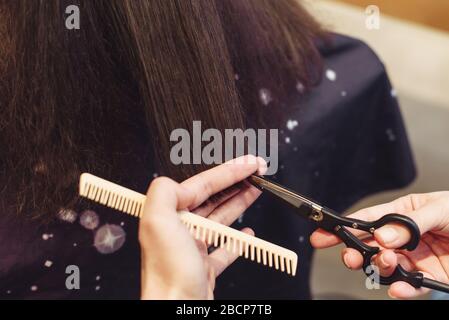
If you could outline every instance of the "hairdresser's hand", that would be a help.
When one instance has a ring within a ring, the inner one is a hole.
[[[208,254],[206,243],[194,240],[186,228],[180,221],[177,215],[177,210],[185,209],[225,225],[229,225],[239,217],[260,195],[260,191],[254,187],[243,183],[232,188],[228,188],[245,179],[256,171],[262,175],[266,170],[266,164],[263,159],[247,156],[232,161],[196,175],[179,184],[168,178],[159,178],[155,179],[148,190],[144,213],[140,223],[139,232],[139,239],[142,250],[142,266],[141,295],[142,299],[212,299],[215,285],[215,279],[231,264],[235,261],[237,255],[230,253],[222,247]],[[244,233],[253,234],[252,229],[244,229]],[[223,194],[219,192],[227,188]]]
[[[403,197],[392,202],[361,210],[349,216],[351,217],[368,221],[376,220],[389,213],[398,213],[411,217],[419,226],[422,236],[421,240],[417,248],[411,252],[404,250],[393,250],[408,242],[410,235],[406,228],[398,225],[387,225],[375,231],[374,237],[366,240],[369,245],[379,246],[384,249],[375,258],[375,263],[379,268],[381,274],[387,276],[391,274],[399,262],[407,270],[421,271],[426,277],[447,283],[449,283],[449,192],[436,192],[425,194],[416,194]],[[427,289],[416,289],[404,282],[396,282],[389,287],[389,295],[396,298],[412,298],[427,292]],[[336,237],[318,229],[311,236],[311,244],[318,249],[336,245],[338,241]],[[362,257],[356,250],[347,248],[342,251],[342,258],[346,266],[351,269],[359,269],[362,265]],[[361,235],[359,231],[354,234]]]

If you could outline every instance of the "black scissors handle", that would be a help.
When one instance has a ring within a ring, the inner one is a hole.
[[[327,208],[322,208],[323,216],[323,220],[319,224],[323,228],[339,237],[345,244],[349,248],[353,248],[362,254],[363,258],[363,270],[366,275],[372,277],[376,270],[372,265],[372,258],[379,252],[379,248],[370,246],[365,243],[348,230],[347,227],[364,231],[373,234],[378,229],[388,224],[402,225],[408,229],[410,234],[410,240],[400,248],[410,251],[414,250],[420,242],[420,231],[418,225],[410,218],[406,216],[398,214],[388,214],[377,220],[371,222],[338,216],[335,212]],[[416,272],[408,272],[399,265],[390,276],[386,277],[377,274],[375,278],[379,279],[379,284],[388,285],[398,281],[404,281],[417,288],[421,287],[423,283],[423,277],[422,273]]]
[[[422,287],[423,274],[418,272],[408,272],[399,265],[396,268],[390,276],[386,277],[376,274],[376,269],[372,265],[372,260],[373,256],[379,253],[379,248],[370,246],[366,244],[355,236],[345,227],[341,226],[342,227],[336,227],[334,234],[338,236],[345,244],[349,248],[355,249],[361,253],[363,257],[363,265],[362,267],[365,274],[369,277],[374,277],[383,285],[389,285],[398,281],[404,281],[410,284],[416,288]]]
[[[419,272],[409,272],[399,265],[390,276],[386,277],[382,276],[376,272],[376,268],[372,263],[372,258],[379,253],[380,248],[369,246],[347,229],[350,228],[364,231],[368,233],[373,234],[378,229],[388,224],[402,225],[408,229],[410,233],[410,240],[400,248],[405,250],[412,251],[418,246],[420,239],[420,231],[418,225],[410,218],[406,216],[393,213],[384,216],[378,220],[369,222],[341,216],[332,210],[322,206],[315,202],[297,193],[271,181],[263,177],[257,176],[253,176],[248,180],[257,187],[267,191],[296,208],[295,212],[300,216],[308,218],[314,221],[317,227],[325,230],[335,235],[343,241],[347,247],[355,249],[363,255],[363,270],[366,275],[372,279],[378,280],[380,284],[389,285],[398,281],[404,281],[416,288],[425,287],[449,293],[449,284],[442,283],[437,281],[426,278]]]
[[[418,225],[410,218],[404,215],[396,214],[394,213],[386,215],[377,220],[371,222],[339,216],[337,213],[330,209],[324,207],[322,208],[323,216],[323,221],[320,222],[321,226],[329,231],[335,233],[331,230],[338,226],[344,226],[364,231],[373,234],[378,229],[388,224],[398,224],[407,228],[410,234],[410,240],[398,249],[404,249],[411,251],[415,249],[419,243],[420,239],[420,231]]]

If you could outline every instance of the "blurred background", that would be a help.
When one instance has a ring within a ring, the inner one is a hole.
[[[418,193],[449,189],[449,47],[449,0],[305,0],[306,5],[309,9],[327,29],[361,39],[370,45],[376,52],[384,63],[397,94],[415,157],[418,173],[416,181],[406,189],[374,195],[362,200],[348,211],[351,212],[360,208],[390,201],[402,195],[410,193]],[[340,261],[340,248],[317,251],[314,260],[312,278],[312,290],[316,299],[338,298],[349,299],[389,299],[385,289],[375,290],[366,290],[364,278],[361,272],[352,272],[346,269]],[[365,22],[368,16],[365,10],[370,5],[376,5],[380,10],[380,29],[367,29]],[[427,295],[424,299],[428,299],[431,295]]]

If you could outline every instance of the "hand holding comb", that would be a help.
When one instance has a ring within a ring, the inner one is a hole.
[[[209,245],[224,248],[228,251],[236,253],[245,258],[268,266],[294,276],[296,274],[297,262],[297,256],[295,252],[281,247],[261,239],[249,235],[211,220],[186,211],[179,212],[179,218],[186,226],[194,238],[205,242]],[[146,196],[134,191],[87,173],[83,173],[80,178],[79,195],[106,206],[139,218],[142,217]]]

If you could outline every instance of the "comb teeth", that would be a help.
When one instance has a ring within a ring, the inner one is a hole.
[[[180,219],[195,239],[206,242],[209,245],[216,247],[224,248],[228,251],[250,260],[263,264],[294,276],[297,268],[297,257],[296,253],[292,251],[226,226],[186,211],[181,211],[179,214]],[[108,181],[87,173],[83,173],[80,178],[79,195],[106,206],[139,218],[142,216],[146,196]]]
[[[136,192],[87,173],[82,173],[80,180],[80,184],[79,195],[101,204],[136,217],[142,216],[143,206],[146,196]]]
[[[189,212],[183,211],[179,213],[181,221],[184,223],[194,238],[201,241],[205,241],[209,245],[224,248],[228,251],[261,264],[268,266],[289,274],[295,275],[297,264],[297,256],[294,252],[229,227],[223,225]]]

